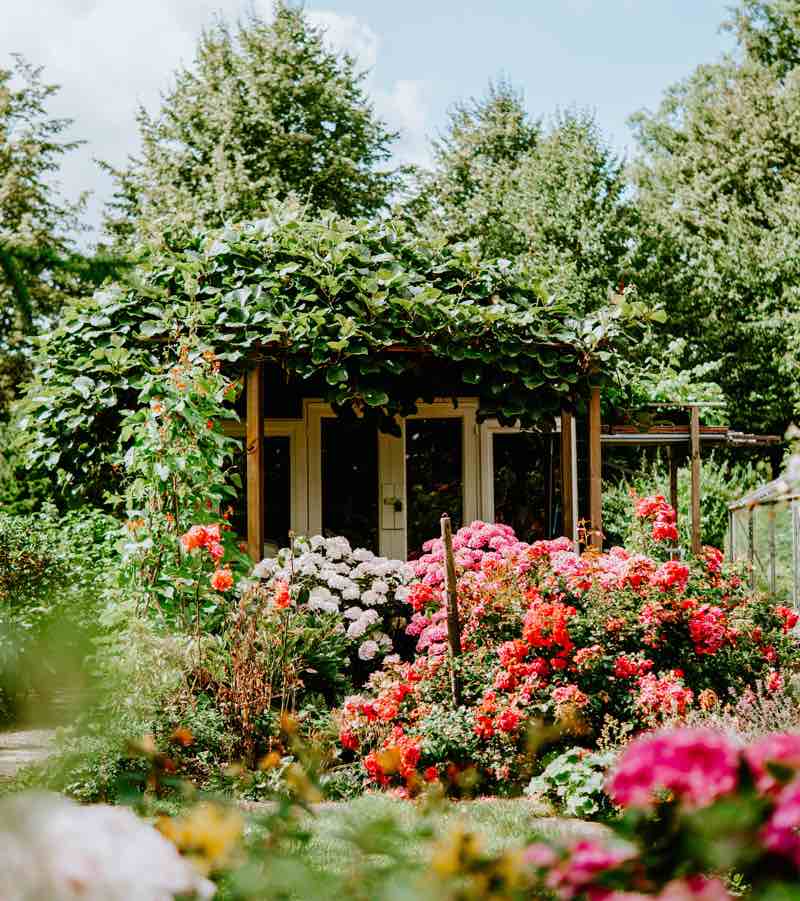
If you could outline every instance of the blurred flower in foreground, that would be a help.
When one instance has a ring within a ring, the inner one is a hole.
[[[181,858],[172,844],[128,809],[103,805],[83,806],[57,795],[24,793],[0,801],[0,899],[42,898],[51,901],[159,901],[179,897],[211,899],[216,888],[187,861]]]
[[[191,861],[201,873],[206,874],[220,870],[231,862],[233,852],[243,833],[243,820],[237,811],[209,803],[201,803],[192,808],[188,813],[180,817],[161,817],[156,824],[156,828],[173,843],[178,850]]]

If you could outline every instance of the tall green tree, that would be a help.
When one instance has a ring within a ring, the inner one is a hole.
[[[107,229],[119,237],[163,231],[163,223],[211,226],[256,217],[265,210],[267,200],[294,196],[313,211],[332,210],[347,216],[371,215],[385,205],[398,180],[387,164],[395,136],[376,115],[363,87],[364,76],[351,56],[334,52],[325,43],[323,31],[311,25],[301,9],[277,1],[271,21],[252,13],[234,27],[220,19],[201,34],[193,64],[177,71],[156,115],[138,110],[141,151],[124,169],[112,170],[118,186],[107,216]]]
[[[434,167],[420,178],[419,191],[408,206],[423,230],[454,240],[473,240],[490,256],[523,258],[547,271],[559,271],[586,307],[604,303],[609,287],[616,287],[624,275],[632,218],[625,202],[625,169],[602,137],[592,116],[578,111],[561,112],[547,125],[532,119],[526,110],[520,93],[507,83],[492,85],[484,98],[459,104],[453,109],[444,135],[434,145]]]
[[[8,404],[27,372],[28,348],[33,333],[58,311],[65,298],[74,293],[79,269],[75,240],[81,228],[82,197],[73,202],[65,199],[59,188],[58,175],[64,157],[79,146],[80,142],[64,138],[73,120],[53,117],[48,113],[48,103],[59,87],[44,82],[41,68],[32,65],[19,56],[14,56],[9,67],[0,67],[0,420],[4,419]]]
[[[800,370],[797,346],[800,299],[800,3],[787,0],[745,0],[734,10],[728,26],[737,36],[738,50],[713,64],[700,66],[688,79],[668,89],[657,111],[638,113],[632,120],[641,151],[631,168],[641,222],[636,278],[650,296],[660,297],[669,313],[667,339],[677,336],[687,339],[685,365],[717,363],[717,377],[726,394],[733,423],[743,428],[781,433],[800,412]]]

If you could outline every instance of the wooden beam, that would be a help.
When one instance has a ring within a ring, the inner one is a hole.
[[[574,513],[575,499],[575,484],[573,476],[575,447],[573,430],[574,417],[569,411],[561,410],[561,457],[560,461],[561,473],[561,494],[563,529],[563,534],[575,543],[577,539],[577,525]]]
[[[246,442],[247,464],[246,470],[247,482],[247,546],[249,555],[256,563],[263,558],[265,511],[264,468],[264,403],[265,395],[262,363],[257,363],[247,372],[246,391]]]
[[[700,511],[701,489],[700,482],[701,474],[700,441],[699,407],[694,404],[691,408],[691,424],[690,428],[691,446],[691,549],[693,554],[697,556],[701,553],[701,527]]]
[[[591,543],[597,550],[602,550],[602,481],[601,420],[600,387],[592,387],[589,408],[589,451],[590,473],[589,496]]]
[[[670,504],[675,511],[677,519],[678,507],[678,463],[675,448],[670,446],[668,449],[669,471],[669,484]]]

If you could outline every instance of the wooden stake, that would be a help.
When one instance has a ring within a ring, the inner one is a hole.
[[[456,671],[455,660],[462,654],[459,616],[457,602],[457,586],[455,562],[453,550],[451,521],[447,514],[443,514],[441,518],[441,535],[444,548],[448,641],[450,660],[451,686],[452,698],[454,707],[460,706],[461,701],[460,680]]]
[[[589,414],[590,499],[590,516],[591,544],[599,550],[602,550],[602,482],[601,421],[600,388],[594,386],[591,391]]]
[[[246,468],[247,490],[247,542],[248,554],[254,562],[259,562],[263,557],[265,510],[264,471],[264,395],[263,364],[257,363],[247,372],[246,393],[246,447],[247,463]]]
[[[700,482],[701,474],[700,441],[699,410],[698,406],[691,406],[691,425],[690,429],[691,441],[691,549],[693,555],[699,556],[701,552],[701,516],[700,512],[701,490]]]

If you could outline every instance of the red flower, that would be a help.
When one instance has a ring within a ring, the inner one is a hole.
[[[273,601],[276,607],[280,609],[284,609],[290,606],[291,600],[289,588],[288,584],[282,580],[276,580],[273,585]]]
[[[491,738],[494,734],[494,725],[491,718],[480,714],[476,719],[474,730],[475,734],[480,738],[486,739]]]
[[[785,606],[776,606],[775,611],[783,620],[783,629],[784,633],[788,633],[798,623],[799,615],[793,609]]]
[[[514,732],[519,725],[521,717],[517,712],[509,708],[502,713],[497,719],[496,724],[498,729],[506,733]]]
[[[212,559],[216,562],[222,559],[224,555],[224,548],[222,544],[218,542],[215,542],[209,546],[209,553]]]
[[[429,782],[433,782],[439,779],[438,772],[436,766],[428,766],[424,771],[424,777],[425,781]]]
[[[339,739],[341,744],[346,750],[357,751],[360,745],[358,737],[351,731],[345,730],[340,735]]]

